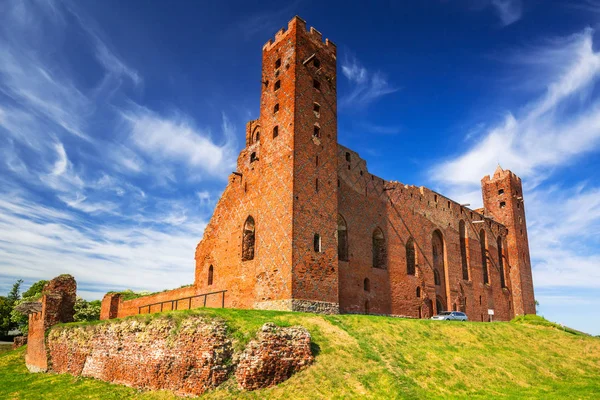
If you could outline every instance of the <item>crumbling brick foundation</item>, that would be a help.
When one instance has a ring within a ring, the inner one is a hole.
[[[313,356],[311,352],[311,336],[305,328],[300,327],[280,328],[272,324],[265,324],[259,333],[257,339],[250,342],[241,356],[239,360],[235,374],[240,387],[247,390],[253,390],[273,386],[286,380],[293,374],[309,366],[313,361]]]

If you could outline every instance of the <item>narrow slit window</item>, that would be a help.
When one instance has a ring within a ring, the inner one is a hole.
[[[498,195],[500,195],[504,194],[504,189],[499,189],[498,191]]]
[[[208,274],[207,285],[210,286],[213,284],[213,276],[214,272],[213,265],[210,265],[208,272]]]
[[[281,60],[280,58],[276,60],[275,65],[275,69],[279,69],[281,66]]]
[[[314,235],[313,242],[313,247],[315,252],[320,253],[321,251],[321,239],[320,235],[315,233]]]
[[[257,159],[256,152],[252,152],[254,153],[251,153],[250,160],[251,163],[257,161]]]
[[[321,64],[319,59],[315,58],[313,62],[313,64],[316,68],[320,68]]]
[[[281,84],[280,80],[277,80],[275,83],[274,87],[274,91],[276,91],[280,89]]]
[[[320,138],[321,136],[320,132],[320,128],[319,127],[315,125],[314,127],[313,136],[317,138]]]
[[[242,261],[246,261],[254,259],[255,243],[255,223],[253,218],[250,215],[244,223],[243,233],[242,252]]]
[[[369,292],[370,292],[370,280],[367,278],[365,278],[363,282],[364,291]]]
[[[278,126],[275,126],[273,129],[273,138],[276,138],[279,134],[278,130]]]
[[[345,158],[347,162],[351,162],[351,155],[348,151],[347,153],[346,151]]]
[[[313,87],[318,90],[322,89],[321,88],[321,85],[319,81],[315,79],[313,81]]]
[[[313,107],[313,111],[317,114],[320,114],[320,105],[318,103],[314,103]]]
[[[280,107],[278,102],[276,105],[275,103],[274,109],[274,113],[278,113],[279,111],[279,109]]]

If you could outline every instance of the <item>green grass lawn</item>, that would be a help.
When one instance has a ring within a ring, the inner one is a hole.
[[[217,389],[206,394],[203,398],[303,399],[316,398],[411,398],[544,398],[597,399],[600,395],[600,339],[568,331],[539,318],[526,318],[510,323],[468,323],[422,320],[411,320],[374,316],[348,315],[328,316],[298,313],[218,309],[199,310],[165,313],[171,318],[184,318],[191,313],[200,313],[225,319],[237,341],[237,347],[241,348],[266,321],[281,325],[303,325],[311,331],[317,354],[315,364],[276,387],[253,392],[239,391],[233,378]],[[49,374],[29,374],[24,365],[24,348],[0,354],[0,399],[176,399],[173,395],[163,392],[140,392],[136,390],[91,379]]]

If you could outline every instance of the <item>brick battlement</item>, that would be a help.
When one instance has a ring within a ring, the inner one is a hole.
[[[300,16],[295,16],[288,22],[288,28],[282,28],[275,34],[275,38],[268,41],[263,47],[263,51],[268,51],[287,36],[291,32],[296,29],[306,33],[315,41],[323,44],[325,48],[335,54],[337,50],[336,45],[328,39],[323,42],[322,34],[312,26],[307,31],[306,22]]]

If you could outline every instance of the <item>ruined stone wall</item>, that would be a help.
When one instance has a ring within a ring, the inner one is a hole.
[[[26,364],[28,369],[33,372],[39,372],[46,371],[48,367],[46,351],[45,337],[45,333],[48,328],[59,323],[72,322],[74,314],[74,306],[76,298],[76,283],[73,277],[69,275],[62,275],[53,279],[44,286],[41,302],[41,311],[29,314],[28,346],[26,356]]]
[[[300,327],[280,328],[272,324],[265,324],[256,338],[249,343],[245,350],[235,354],[227,327],[223,321],[200,316],[190,316],[181,321],[160,317],[149,320],[129,319],[98,325],[62,326],[51,329],[47,338],[49,366],[52,372],[93,378],[147,390],[169,390],[181,395],[200,395],[224,383],[234,372],[241,389],[253,390],[278,384],[312,363],[313,359],[310,347],[311,338],[306,329]]]
[[[164,311],[180,310],[204,306],[204,298],[184,299],[199,294],[198,288],[194,286],[187,287],[161,292],[153,295],[145,296],[136,299],[128,300],[123,300],[118,293],[108,293],[104,298],[102,302],[100,319],[121,318],[132,315],[152,313]],[[221,294],[216,294],[207,297],[206,307],[222,307],[222,301]]]
[[[494,319],[509,320],[513,316],[509,281],[506,288],[501,287],[496,240],[497,236],[506,237],[506,227],[487,219],[482,223],[473,223],[483,219],[479,213],[470,210],[430,190],[386,181],[369,173],[365,162],[354,152],[340,145],[338,157],[340,182],[338,211],[347,223],[349,261],[340,263],[340,308],[342,312],[365,312],[387,314],[427,317],[426,313],[435,312],[436,299],[440,298],[445,309],[465,310],[471,320],[488,320],[487,308],[495,309]],[[432,237],[436,229],[442,234],[444,248],[443,257],[445,269],[439,287],[434,284]],[[372,233],[378,227],[384,232],[387,254],[386,269],[373,268]],[[463,279],[459,226],[461,219],[465,222],[468,238],[467,243],[469,280]],[[486,232],[489,284],[483,284],[482,257],[479,236],[481,228]],[[416,275],[407,274],[406,243],[412,236],[416,249]],[[364,283],[365,278],[370,280],[370,291],[365,290]],[[435,309],[427,312],[427,304],[430,299]],[[421,289],[421,297],[417,297],[417,286]],[[509,266],[505,265],[505,277]]]
[[[42,312],[29,314],[28,333],[28,344],[26,356],[25,356],[27,368],[32,372],[42,372],[48,369],[45,343],[45,336],[44,321],[42,317]]]

